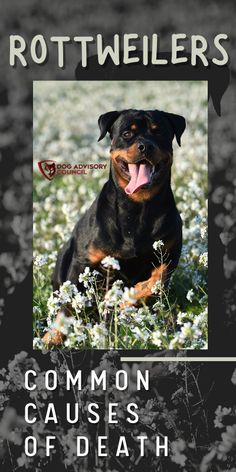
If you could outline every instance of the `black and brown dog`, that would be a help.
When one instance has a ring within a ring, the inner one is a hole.
[[[171,168],[173,157],[172,141],[175,135],[178,145],[185,128],[185,119],[181,116],[157,110],[146,111],[130,109],[122,111],[112,111],[101,115],[98,121],[101,133],[99,141],[109,132],[111,140],[111,162],[109,178],[90,208],[77,223],[68,242],[64,245],[58,256],[53,278],[53,287],[55,291],[66,279],[78,285],[78,277],[88,265],[93,269],[98,268],[103,258],[109,255],[115,257],[120,263],[119,279],[123,279],[126,286],[134,287],[136,304],[152,295],[152,288],[156,281],[168,282],[170,275],[177,266],[181,251],[182,241],[182,222],[176,206],[171,188]],[[163,263],[159,264],[153,250],[153,243],[159,240],[164,242],[163,250],[167,255]],[[44,341],[55,340],[51,344],[61,344],[61,335],[55,331],[54,335],[46,334]]]

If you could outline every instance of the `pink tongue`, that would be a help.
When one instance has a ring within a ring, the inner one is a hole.
[[[131,178],[128,184],[125,188],[125,192],[128,194],[132,194],[144,185],[149,183],[150,182],[151,170],[151,165],[149,164],[128,164],[129,171]]]

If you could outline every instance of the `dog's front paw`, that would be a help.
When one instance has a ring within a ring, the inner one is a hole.
[[[142,305],[146,300],[148,296],[150,291],[148,289],[147,291],[148,284],[147,280],[136,284],[135,287],[128,289],[127,290],[124,294],[123,300],[122,301],[120,305],[121,310],[126,308],[129,307]]]
[[[48,349],[53,348],[51,347],[56,347],[61,345],[65,337],[65,335],[60,331],[55,328],[49,331],[43,336],[42,341]]]

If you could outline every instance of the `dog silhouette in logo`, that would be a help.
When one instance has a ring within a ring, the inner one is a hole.
[[[38,163],[39,168],[41,172],[44,176],[46,178],[49,180],[53,180],[52,179],[56,173],[56,165],[54,161],[50,160],[43,160]]]
[[[51,177],[55,174],[56,170],[56,168],[55,163],[50,164],[46,162],[45,163],[45,164],[44,168],[47,173],[48,173],[49,177]]]

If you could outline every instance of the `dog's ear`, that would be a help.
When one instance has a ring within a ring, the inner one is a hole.
[[[176,135],[176,140],[179,146],[181,146],[181,137],[184,131],[186,126],[186,122],[183,116],[165,112],[161,112],[165,114],[164,115],[169,121],[173,129],[174,133],[175,137]]]
[[[102,140],[105,136],[108,131],[109,133],[113,124],[116,120],[120,114],[122,112],[114,111],[110,111],[112,112],[108,112],[100,116],[98,120],[98,124],[100,129],[100,133],[101,133],[99,138],[98,141]]]

